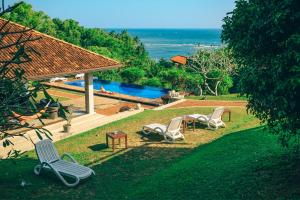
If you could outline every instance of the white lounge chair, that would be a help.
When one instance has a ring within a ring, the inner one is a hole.
[[[180,132],[180,128],[182,123],[182,117],[178,117],[173,119],[172,119],[168,125],[164,125],[156,123],[143,126],[142,132],[147,135],[151,133],[151,132],[155,132],[158,133],[164,137],[165,141],[169,142],[173,142],[178,139],[184,139],[184,135]]]
[[[51,140],[47,139],[46,140],[42,140],[38,142],[35,144],[35,148],[40,164],[36,165],[34,169],[34,174],[39,175],[43,169],[51,171],[63,182],[66,186],[71,187],[75,186],[79,184],[80,180],[87,178],[93,174],[95,175],[95,172],[91,169],[87,167],[78,164],[72,156],[68,154],[64,154],[60,157]],[[72,183],[67,182],[64,176],[70,177],[75,179],[76,180]],[[71,161],[71,162],[63,160],[65,158],[63,157],[68,157]]]
[[[84,73],[80,74],[75,75],[75,78],[78,79],[83,79],[84,77]]]
[[[224,111],[224,107],[218,107],[214,109],[213,113],[212,113],[208,115],[198,114],[186,115],[189,117],[195,119],[201,123],[207,125],[209,129],[215,130],[219,128],[220,127],[224,127],[226,126],[224,122],[223,122],[221,118]]]
[[[67,81],[68,79],[64,77],[54,77],[56,78],[51,78],[49,82],[52,83],[58,81]]]
[[[177,92],[174,90],[170,91],[168,92],[170,93],[168,93],[171,98],[174,99],[184,99],[184,95],[182,95],[178,92]]]

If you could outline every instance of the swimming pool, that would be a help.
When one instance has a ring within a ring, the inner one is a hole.
[[[101,90],[100,89],[102,85],[105,89],[105,90],[122,94],[126,94],[127,95],[140,97],[153,99],[158,98],[168,93],[168,90],[166,89],[156,87],[144,86],[122,83],[118,82],[101,80],[97,79],[94,79],[94,89],[99,90]],[[84,87],[85,84],[83,80],[78,80],[80,81],[66,82],[65,84],[71,85],[74,86]]]

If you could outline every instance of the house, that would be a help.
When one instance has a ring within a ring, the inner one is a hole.
[[[12,43],[18,40],[23,40],[27,38],[31,38],[31,41],[26,42],[25,47],[31,47],[35,51],[29,51],[27,52],[32,61],[18,65],[25,71],[25,77],[29,80],[44,80],[56,77],[66,76],[80,74],[84,74],[85,84],[85,96],[86,112],[89,114],[94,113],[93,82],[92,72],[108,70],[121,67],[119,62],[80,47],[39,32],[35,30],[31,30],[25,33],[19,33],[27,28],[21,25],[0,18],[0,27],[3,27],[3,31],[8,30],[16,33],[8,36],[3,36],[0,46],[4,46]],[[13,56],[13,54],[16,50],[14,45],[8,48],[1,49],[0,54],[1,59],[10,60]]]

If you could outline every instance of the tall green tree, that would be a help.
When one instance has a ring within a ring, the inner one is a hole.
[[[300,15],[300,0],[237,0],[235,9],[225,17],[224,21],[222,37],[223,41],[227,43],[240,67],[240,76],[241,92],[247,95],[249,99],[248,108],[259,118],[264,122],[267,122],[269,126],[275,133],[279,134],[283,144],[287,144],[291,136],[299,136],[300,120]]]
[[[232,87],[231,73],[232,75],[235,71],[236,66],[232,59],[231,54],[229,50],[225,48],[220,49],[204,50],[202,49],[188,59],[188,64],[186,68],[193,73],[197,74],[197,75],[202,77],[201,81],[196,85],[199,90],[200,95],[204,94],[202,93],[218,96],[219,93],[223,94],[228,92],[228,88]]]

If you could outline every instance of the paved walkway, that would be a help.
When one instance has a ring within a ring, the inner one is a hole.
[[[64,121],[60,122],[50,125],[43,127],[48,130],[52,133],[51,139],[55,142],[87,131],[104,125],[130,116],[143,112],[143,109],[140,110],[128,111],[109,116],[99,115],[101,114],[84,115],[74,118],[72,121],[71,133],[67,133],[63,132],[63,125],[67,123]],[[5,148],[1,145],[0,147],[0,160],[2,156],[4,159],[7,155],[11,148],[17,149],[23,151],[28,151],[34,149],[34,145],[30,142],[29,138],[35,143],[39,141],[39,139],[35,131],[28,131],[25,135],[26,139],[22,137],[15,137],[10,140],[16,145]],[[1,139],[0,142],[2,144]]]
[[[248,104],[247,103],[246,101],[225,101],[207,100],[186,100],[186,101],[176,104],[172,106],[168,107],[168,109],[175,108],[195,107],[213,107],[217,106],[236,107],[244,107]]]
[[[132,109],[136,108],[136,103],[126,102],[119,102],[119,103],[108,106],[104,108],[105,107],[98,109],[96,109],[96,113],[108,116],[113,115],[119,113],[120,109],[123,107],[128,107]],[[146,109],[152,109],[153,107],[154,106],[143,105],[142,107]]]

